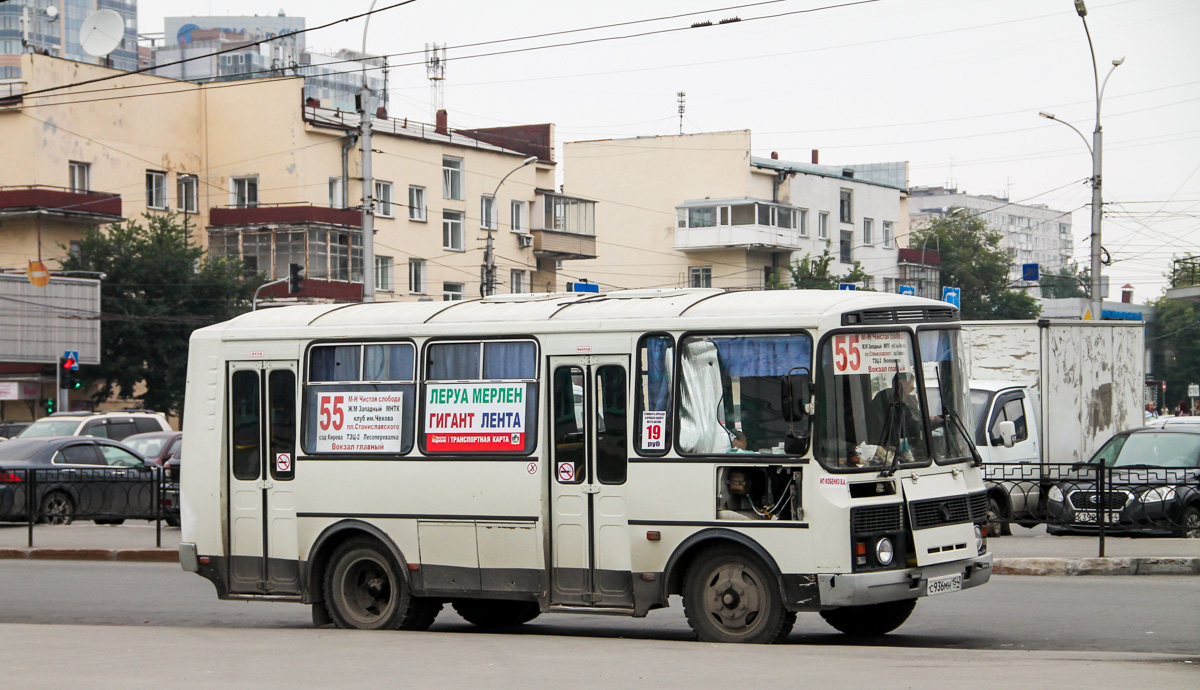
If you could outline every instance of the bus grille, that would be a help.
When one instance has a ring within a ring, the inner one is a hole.
[[[910,510],[913,529],[917,530],[962,523],[971,522],[971,507],[965,495],[955,496],[924,500],[910,503]]]
[[[972,522],[983,522],[987,520],[989,508],[989,498],[985,492],[981,492],[969,495],[971,518]]]
[[[852,534],[868,534],[900,531],[903,527],[903,508],[902,504],[855,507],[851,511]]]
[[[897,308],[865,310],[843,314],[842,325],[874,325],[904,323],[918,323],[932,321],[955,321],[959,319],[958,310],[949,307],[943,308],[934,307],[930,308]]]

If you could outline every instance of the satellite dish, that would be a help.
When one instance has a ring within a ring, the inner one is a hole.
[[[49,6],[45,8],[44,12],[47,22],[54,22],[58,17],[59,11],[57,7],[53,6]]]
[[[110,9],[102,9],[91,14],[84,21],[80,29],[80,42],[84,51],[91,56],[98,57],[106,56],[120,44],[124,37],[124,22],[120,14]]]

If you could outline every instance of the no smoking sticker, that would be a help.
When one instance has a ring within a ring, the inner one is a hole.
[[[536,462],[531,462],[527,464],[527,472],[531,475],[536,474],[538,466]]]
[[[276,468],[277,472],[288,472],[291,468],[291,456],[287,453],[278,453],[276,456]]]
[[[575,478],[575,466],[573,462],[559,462],[557,471],[559,482],[572,482]]]

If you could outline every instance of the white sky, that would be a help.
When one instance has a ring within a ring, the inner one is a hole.
[[[807,162],[814,147],[824,165],[909,160],[911,186],[954,184],[966,193],[1008,195],[1012,199],[1073,212],[1076,261],[1088,263],[1091,159],[1079,135],[1036,114],[1048,110],[1090,136],[1095,123],[1095,90],[1087,39],[1071,0],[891,0],[753,21],[757,17],[838,4],[839,0],[790,0],[730,10],[739,0],[659,0],[655,2],[554,0],[419,0],[373,16],[366,49],[379,55],[418,51],[417,55],[391,58],[389,116],[430,121],[430,91],[420,52],[428,41],[449,44],[445,101],[452,128],[554,122],[559,141],[678,133],[677,91],[687,92],[683,132],[751,129],[755,154]],[[1160,296],[1172,257],[1200,253],[1200,4],[1194,0],[1086,0],[1102,81],[1114,57],[1127,57],[1110,81],[1103,100],[1105,217],[1102,240],[1115,262],[1105,269],[1117,300],[1121,284],[1133,283],[1136,303]],[[366,10],[370,2],[139,0],[139,32],[162,32],[163,16],[275,14],[282,8],[311,27]],[[507,55],[455,60],[477,53],[666,29],[737,16],[741,23]],[[463,44],[666,16],[709,9],[702,15],[483,47],[455,49]],[[307,34],[309,49],[360,48],[362,19]]]

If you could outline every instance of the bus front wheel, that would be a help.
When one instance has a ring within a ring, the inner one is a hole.
[[[413,596],[394,559],[377,541],[367,538],[353,538],[338,546],[331,558],[324,585],[325,602],[330,616],[337,627],[370,630],[424,630],[430,626],[441,608],[441,602]]]
[[[916,599],[902,600],[869,605],[843,607],[819,612],[821,617],[833,627],[844,634],[856,636],[879,636],[893,631],[905,622],[915,608]]]
[[[795,621],[795,613],[784,610],[777,578],[760,559],[737,547],[723,546],[710,549],[699,555],[687,571],[684,588],[685,614],[690,626],[703,642],[772,643],[786,638]]]

